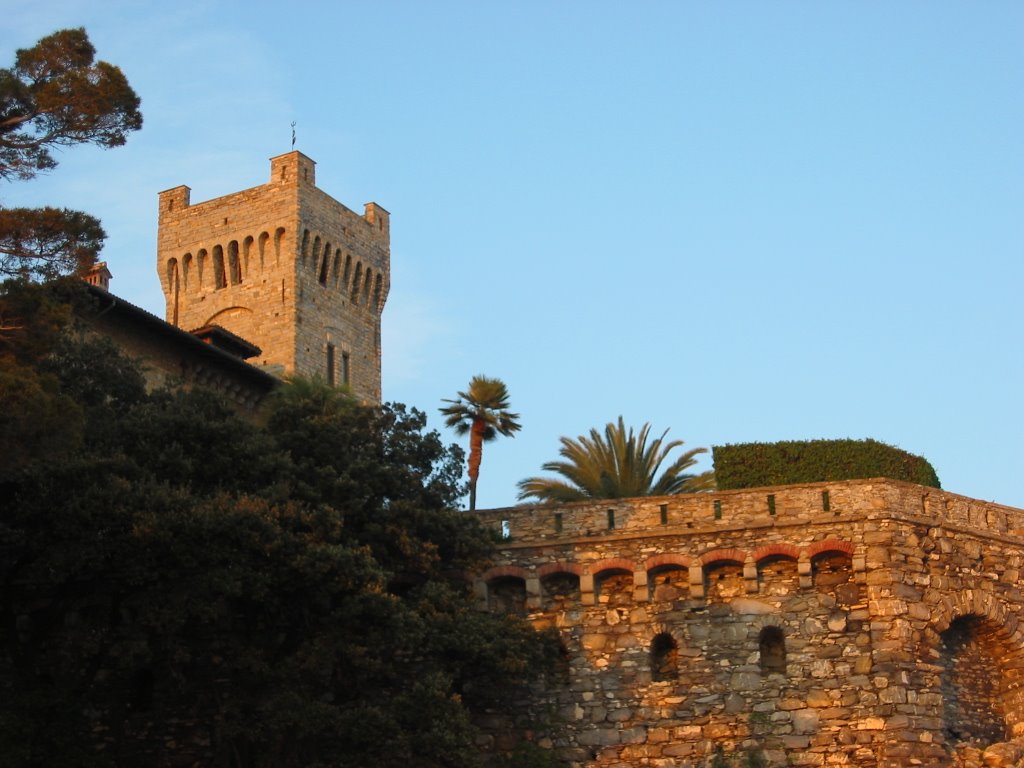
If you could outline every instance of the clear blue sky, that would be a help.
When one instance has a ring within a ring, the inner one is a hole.
[[[196,202],[266,182],[270,157],[290,150],[290,123],[297,120],[298,148],[317,161],[318,186],[356,211],[372,199],[392,212],[392,291],[384,315],[384,396],[425,409],[438,427],[437,407],[478,373],[504,378],[524,427],[516,438],[486,445],[479,488],[480,507],[514,504],[516,482],[557,456],[559,435],[575,436],[622,416],[695,446],[787,439],[872,437],[929,457],[947,490],[1024,507],[1024,370],[1021,298],[1024,287],[1024,3],[1015,2],[322,2],[0,2],[2,62],[56,28],[85,25],[102,58],[122,67],[143,101],[145,127],[120,149],[69,148],[55,171],[36,181],[3,186],[0,198],[7,205],[51,204],[85,209],[103,218],[113,291],[161,316],[164,308],[155,269],[157,192],[184,183]]]

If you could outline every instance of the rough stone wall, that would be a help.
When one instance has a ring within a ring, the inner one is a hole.
[[[167,321],[188,331],[210,324],[218,324],[262,348],[262,356],[254,362],[278,372],[323,377],[336,383],[349,383],[358,397],[375,402],[380,400],[380,318],[390,285],[389,214],[373,202],[361,217],[315,187],[315,162],[296,151],[271,159],[271,179],[267,184],[201,203],[191,204],[189,187],[180,186],[159,194],[158,270],[165,298]]]
[[[578,766],[704,766],[717,747],[733,752],[758,748],[774,765],[951,766],[954,746],[1024,736],[1024,628],[1016,622],[1024,601],[1019,584],[1024,555],[1024,512],[906,483],[879,479],[547,507],[522,507],[478,513],[487,524],[507,534],[497,564],[476,582],[481,603],[495,610],[520,610],[538,626],[558,629],[569,667],[563,681],[548,680],[537,696],[563,726],[556,742]]]

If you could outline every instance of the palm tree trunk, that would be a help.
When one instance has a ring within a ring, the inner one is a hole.
[[[483,438],[486,427],[485,423],[481,418],[473,422],[470,438],[470,451],[468,465],[468,471],[470,486],[470,498],[469,507],[470,511],[475,511],[476,501],[476,488],[482,456],[482,450]]]

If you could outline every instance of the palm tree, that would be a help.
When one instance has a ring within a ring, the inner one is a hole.
[[[493,440],[498,435],[511,436],[522,427],[518,422],[519,414],[510,412],[507,387],[501,380],[478,375],[473,377],[466,392],[459,392],[456,400],[443,400],[452,405],[439,409],[446,418],[446,426],[454,428],[458,435],[470,434],[470,449],[468,463],[468,470],[470,485],[470,511],[475,510],[477,481],[482,454],[482,442]]]
[[[564,460],[545,463],[542,468],[547,471],[556,472],[564,478],[531,477],[519,482],[519,499],[537,499],[543,502],[564,502],[591,499],[601,499],[669,495],[714,489],[713,471],[690,475],[683,472],[696,464],[696,456],[707,452],[706,447],[688,450],[676,459],[658,476],[659,469],[671,451],[683,445],[681,439],[663,443],[668,430],[648,445],[649,423],[645,423],[636,436],[631,428],[627,431],[621,415],[616,423],[607,423],[603,435],[593,428],[588,436],[581,436],[574,440],[562,436],[560,454]]]

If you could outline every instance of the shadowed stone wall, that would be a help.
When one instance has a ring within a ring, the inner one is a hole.
[[[775,764],[879,766],[952,765],[954,747],[1024,737],[1024,627],[1016,620],[1024,600],[1019,585],[1024,556],[1024,512],[912,484],[878,479],[543,507],[519,507],[478,513],[487,524],[506,534],[495,566],[479,577],[476,588],[483,607],[523,613],[538,627],[556,627],[564,648],[567,669],[562,679],[546,681],[533,706],[548,707],[562,726],[556,743],[577,766],[703,766],[719,745],[728,751],[758,748]]]

